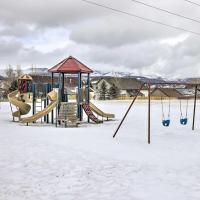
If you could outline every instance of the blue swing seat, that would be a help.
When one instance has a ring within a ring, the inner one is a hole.
[[[162,120],[162,122],[163,126],[168,127],[170,124],[170,120],[169,119],[167,120]]]
[[[180,121],[181,126],[182,125],[186,125],[188,121],[188,118],[181,118]]]

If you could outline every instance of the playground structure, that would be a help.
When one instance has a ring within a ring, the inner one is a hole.
[[[186,110],[185,115],[183,115],[182,108],[182,103],[180,98],[180,110],[181,114],[180,119],[180,124],[182,125],[186,125],[188,120],[187,116],[188,108],[188,99],[194,99],[193,113],[192,126],[192,130],[194,130],[195,124],[196,103],[197,99],[197,93],[200,89],[199,88],[200,84],[184,82],[177,82],[173,81],[169,82],[159,82],[147,81],[143,81],[143,82],[138,89],[138,91],[136,95],[133,99],[125,114],[122,119],[117,128],[113,136],[113,138],[115,137],[123,123],[129,112],[136,100],[141,90],[147,90],[148,92],[148,135],[147,139],[149,145],[151,142],[151,89],[165,88],[169,89],[170,88],[174,88],[178,89],[189,88],[194,90],[194,94],[183,98],[184,99],[186,98],[187,101],[186,106]],[[162,97],[161,95],[162,113],[162,122],[163,126],[168,127],[170,124],[170,98],[169,101],[169,106],[168,115],[166,119],[165,117],[163,108],[163,104]],[[177,98],[177,96],[170,96],[173,97]]]
[[[43,88],[42,92],[37,88],[39,88],[37,84],[33,82],[32,78],[28,75],[24,75],[19,78],[18,83],[18,90],[15,91],[8,94],[8,100],[9,100],[13,118],[13,121],[15,121],[15,117],[18,117],[19,121],[27,125],[35,122],[40,119],[42,123],[42,118],[47,123],[52,122],[52,124],[56,123],[56,126],[64,124],[65,127],[73,126],[77,127],[83,119],[83,112],[84,110],[87,116],[87,121],[89,124],[90,120],[96,123],[101,123],[105,117],[107,119],[114,118],[113,114],[106,113],[97,108],[94,104],[90,103],[90,74],[93,71],[76,59],[74,57],[70,56],[59,63],[50,69],[49,70],[51,73],[51,83],[43,84]],[[67,91],[67,85],[65,84],[66,74],[70,75],[77,76],[77,89],[76,98],[73,102],[69,102],[69,95]],[[29,113],[31,109],[30,102],[32,102],[32,116],[21,118],[21,116]],[[83,86],[83,79],[82,81],[84,75],[86,75],[86,84]],[[18,109],[15,111],[13,110],[12,105]],[[57,82],[55,82],[54,75],[56,74]],[[102,117],[102,120],[98,120],[98,116]],[[37,111],[38,106],[41,110]],[[83,88],[84,86],[84,95],[83,92]]]
[[[101,123],[104,119],[100,120],[99,121],[98,116],[105,117],[107,118],[105,119],[114,118],[114,114],[109,114],[102,111],[92,104],[91,105],[90,98],[90,75],[93,71],[75,58],[71,56],[69,56],[69,57],[63,60],[59,63],[50,69],[48,70],[51,74],[51,87],[53,88],[55,84],[54,82],[54,78],[56,74],[59,75],[59,95],[58,111],[57,111],[59,118],[63,118],[63,120],[58,120],[61,122],[63,121],[66,127],[67,122],[68,124],[72,124],[76,126],[77,126],[77,124],[83,120],[83,110],[87,116],[87,122],[93,121],[95,123]],[[68,109],[66,103],[64,107],[64,103],[68,102],[68,95],[66,91],[65,82],[65,77],[66,75],[70,76],[71,75],[77,77],[77,92],[76,96],[77,112],[77,119],[70,120],[74,114],[70,112],[67,112]],[[83,85],[83,79],[86,78],[85,85]],[[62,115],[60,114],[59,116],[59,112],[63,113]],[[94,114],[95,112],[97,115],[96,117]],[[53,118],[53,113],[52,116]],[[74,123],[71,122],[73,121]]]

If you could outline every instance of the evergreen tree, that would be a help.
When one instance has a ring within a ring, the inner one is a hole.
[[[107,86],[105,81],[103,81],[101,85],[100,92],[100,98],[101,100],[105,100],[106,98],[106,94],[107,96],[108,92]]]
[[[117,98],[119,94],[119,88],[114,84],[110,87],[109,92],[110,99],[112,99]]]
[[[10,85],[9,90],[10,92],[13,91],[17,90],[18,86],[18,84],[17,80],[15,80],[11,82],[11,87]]]

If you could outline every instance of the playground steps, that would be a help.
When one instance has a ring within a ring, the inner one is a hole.
[[[77,104],[72,102],[61,102],[59,111],[57,121],[59,121],[62,125],[63,123],[65,127],[78,127],[79,122],[80,123],[77,117]]]

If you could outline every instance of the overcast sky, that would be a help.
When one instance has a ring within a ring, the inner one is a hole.
[[[67,56],[71,55],[79,59],[94,70],[117,71],[124,71],[133,72],[137,75],[159,75],[167,77],[183,77],[200,76],[200,36],[176,30],[128,16],[88,4],[80,0],[22,0],[18,1],[12,0],[0,0],[0,67],[3,68],[9,64],[16,65],[20,65],[24,67],[33,65],[37,67],[51,67]],[[144,6],[136,3],[130,0],[90,0],[108,6],[168,24],[190,30],[200,33],[200,24],[164,13]],[[200,20],[200,7],[191,4],[183,0],[139,0],[141,1],[192,18]],[[200,0],[194,0],[195,2],[200,3]]]

